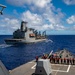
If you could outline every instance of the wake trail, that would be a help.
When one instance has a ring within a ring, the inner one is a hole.
[[[53,43],[54,42],[50,39],[48,39],[44,42],[49,42]]]
[[[0,43],[0,48],[6,48],[11,46],[13,45],[1,44]]]

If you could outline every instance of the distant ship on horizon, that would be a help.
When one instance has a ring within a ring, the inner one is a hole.
[[[21,28],[16,30],[16,31],[13,32],[13,38],[9,39],[5,39],[6,44],[19,44],[32,43],[44,41],[46,40],[46,31],[45,31],[41,34],[40,30],[39,32],[36,30],[32,28],[28,28],[27,25],[28,22],[22,21],[21,24]]]

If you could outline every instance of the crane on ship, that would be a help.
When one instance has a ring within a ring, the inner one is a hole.
[[[3,11],[5,7],[6,9],[6,6],[1,4],[0,3],[0,7],[3,9],[0,10],[0,14],[3,15]]]

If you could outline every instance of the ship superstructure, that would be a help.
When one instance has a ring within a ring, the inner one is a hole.
[[[13,38],[11,39],[5,39],[5,42],[8,44],[13,44],[26,43],[31,43],[38,42],[46,40],[46,31],[45,31],[41,34],[40,30],[39,32],[36,30],[32,28],[28,28],[27,26],[27,22],[22,21],[21,24],[21,25],[20,29],[17,29],[17,30],[13,32]]]
[[[12,70],[8,71],[2,62],[0,60],[0,75],[75,75],[75,57],[72,53],[67,50],[63,49],[65,50],[61,50],[54,53],[51,53],[54,51],[50,52],[50,56],[54,57],[53,58],[49,57],[51,58],[45,58],[47,59],[42,58],[38,58],[38,61],[35,62],[35,60],[33,60],[29,62],[19,66],[20,67],[17,67]],[[60,58],[58,62],[58,60],[59,56]],[[66,60],[63,59],[64,57],[65,59]],[[60,56],[61,54],[61,58]],[[61,60],[62,58],[62,62]]]

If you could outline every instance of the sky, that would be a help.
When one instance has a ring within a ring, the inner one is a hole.
[[[39,31],[45,31],[46,29],[47,34],[52,35],[75,35],[75,0],[0,0],[0,4],[2,4],[8,7],[3,10],[3,15],[0,15],[0,35],[12,35],[15,30],[20,28],[21,22],[22,21],[26,21],[28,22],[27,26],[30,28],[33,28],[38,30]],[[1,6],[0,8],[1,10]]]

